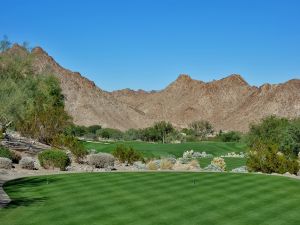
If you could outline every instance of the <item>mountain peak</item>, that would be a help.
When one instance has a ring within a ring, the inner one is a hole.
[[[41,47],[36,47],[34,48],[33,48],[31,53],[36,54],[43,54],[48,55],[48,53],[44,51]]]
[[[176,80],[177,82],[180,81],[191,81],[192,79],[189,75],[185,74],[180,74]]]
[[[27,50],[23,47],[16,43],[15,42],[11,48],[6,51],[9,54],[17,55],[22,56],[26,55],[27,54],[28,54]]]
[[[224,82],[235,83],[242,85],[248,85],[248,84],[241,75],[237,74],[232,74],[228,76],[220,80],[220,81]]]

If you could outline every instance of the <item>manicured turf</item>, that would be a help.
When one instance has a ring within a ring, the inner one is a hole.
[[[6,208],[0,210],[0,225],[6,225],[121,225],[178,225],[210,225],[300,225],[300,181],[282,177],[259,175],[220,173],[149,173],[111,173],[75,174],[25,178],[7,183],[5,189],[14,201]]]
[[[94,149],[100,152],[109,152],[113,151],[118,144],[124,144],[128,146],[132,146],[135,149],[142,152],[146,157],[157,157],[171,155],[178,157],[182,156],[183,152],[189,150],[193,149],[195,151],[205,151],[216,156],[222,155],[228,152],[240,152],[245,151],[246,147],[243,143],[228,143],[220,142],[206,141],[204,142],[196,142],[176,144],[164,144],[141,142],[119,142],[107,144],[101,143],[83,142],[85,147],[88,149]]]

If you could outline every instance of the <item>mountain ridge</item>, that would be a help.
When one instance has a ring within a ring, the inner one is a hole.
[[[60,80],[61,87],[66,100],[66,110],[73,117],[76,124],[83,125],[91,125],[100,124],[104,127],[109,127],[124,130],[131,128],[143,128],[151,125],[155,122],[162,120],[166,120],[170,122],[175,126],[179,128],[185,127],[194,120],[206,119],[210,121],[216,129],[247,131],[249,124],[257,121],[265,116],[274,114],[280,116],[291,117],[289,118],[300,116],[300,79],[292,79],[280,84],[264,84],[258,87],[249,85],[240,74],[233,74],[219,80],[215,80],[208,82],[192,79],[189,75],[185,74],[180,75],[164,89],[156,91],[151,91],[124,89],[110,92],[97,87],[94,82],[86,78],[77,72],[73,72],[62,67],[40,47],[36,47],[30,52],[34,59],[34,67],[37,72],[52,73]],[[20,46],[14,45],[9,51],[18,54],[23,54]]]

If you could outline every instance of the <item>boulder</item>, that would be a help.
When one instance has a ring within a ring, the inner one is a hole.
[[[10,159],[2,157],[0,157],[0,169],[11,169],[12,167],[12,161]]]
[[[242,167],[235,168],[230,172],[239,173],[247,173],[248,171],[246,166],[242,166]]]
[[[29,157],[25,157],[21,159],[19,163],[22,169],[34,170],[35,169],[34,160],[33,158]]]

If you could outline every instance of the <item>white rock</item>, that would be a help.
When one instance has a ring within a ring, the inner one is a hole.
[[[0,157],[0,169],[11,169],[12,167],[12,161],[10,159],[2,157]]]

